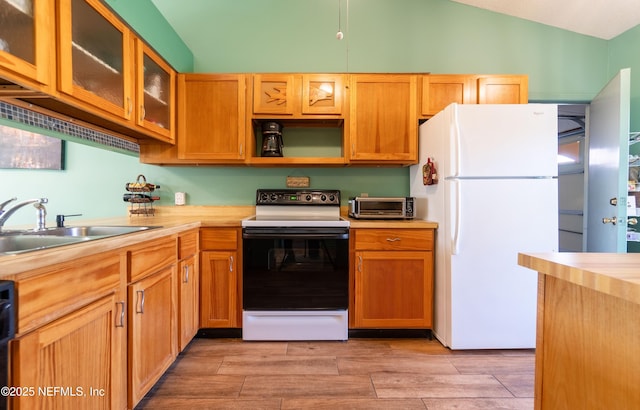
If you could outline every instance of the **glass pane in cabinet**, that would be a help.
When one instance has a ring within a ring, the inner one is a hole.
[[[170,110],[170,102],[171,98],[170,91],[170,75],[153,60],[145,54],[143,59],[144,71],[144,119],[165,128],[169,128]]]
[[[73,83],[119,106],[124,106],[123,44],[123,34],[83,0],[73,0],[72,7],[72,39]]]
[[[4,51],[32,64],[35,64],[35,25],[33,17],[33,0],[0,0],[0,51]]]

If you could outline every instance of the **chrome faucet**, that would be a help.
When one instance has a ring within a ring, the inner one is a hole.
[[[16,196],[1,203],[0,204],[0,214],[1,216],[4,212],[4,209],[7,205],[13,201],[17,200]]]
[[[31,204],[34,204],[34,206],[37,210],[37,219],[36,226],[35,230],[42,230],[46,229],[46,209],[43,204],[48,202],[48,198],[41,198],[37,199],[32,199],[23,201],[16,204],[12,207],[7,210],[0,213],[0,233],[4,225],[8,218],[13,215],[16,211],[24,206]],[[12,199],[0,205],[0,211],[8,203],[12,202],[16,198],[12,198]]]

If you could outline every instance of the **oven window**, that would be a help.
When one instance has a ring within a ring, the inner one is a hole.
[[[348,239],[325,239],[291,238],[287,239],[243,238],[243,309],[248,310],[334,309],[346,309],[348,305]]]

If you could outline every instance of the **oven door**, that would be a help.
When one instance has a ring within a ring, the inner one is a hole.
[[[349,232],[348,228],[327,228],[299,227],[293,228],[245,227],[243,231],[243,309],[261,311],[330,310],[348,309],[348,244]]]

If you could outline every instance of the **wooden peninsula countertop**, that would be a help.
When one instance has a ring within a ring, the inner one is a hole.
[[[596,253],[534,253],[530,254],[519,254],[518,261],[520,265],[537,271],[608,295],[615,296],[636,304],[640,304],[640,254],[622,254],[616,253],[612,254]]]
[[[542,253],[538,254],[518,254],[518,264],[539,271],[537,313],[535,381],[534,400],[535,409],[639,409],[640,405],[640,319],[640,254],[568,253]]]

